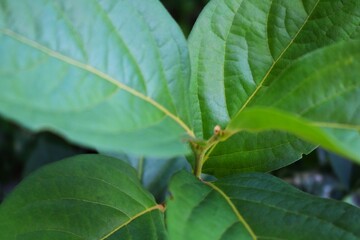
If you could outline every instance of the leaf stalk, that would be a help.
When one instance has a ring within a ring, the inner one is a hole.
[[[197,178],[201,179],[201,175],[203,166],[212,151],[219,142],[222,141],[222,137],[225,135],[224,132],[218,124],[214,129],[214,132],[211,138],[206,141],[195,141],[191,142],[191,145],[196,158],[195,161],[194,174]]]

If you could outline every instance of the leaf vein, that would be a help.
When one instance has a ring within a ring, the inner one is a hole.
[[[180,118],[176,116],[163,106],[151,98],[124,84],[118,81],[112,77],[92,66],[87,64],[82,63],[58,52],[48,48],[32,40],[25,37],[24,36],[9,29],[0,29],[0,32],[7,36],[12,38],[22,43],[46,54],[63,62],[74,66],[78,68],[89,72],[107,81],[121,89],[146,102],[152,105],[159,110],[176,122],[180,126],[183,128],[190,137],[195,137],[193,132]]]
[[[259,205],[264,206],[278,210],[288,214],[292,214],[294,215],[303,217],[307,219],[316,219],[320,221],[321,222],[325,222],[323,223],[331,225],[335,228],[336,228],[357,238],[359,236],[357,236],[353,233],[346,230],[348,229],[342,228],[344,227],[338,225],[333,222],[328,221],[325,219],[318,216],[311,215],[307,215],[300,212],[291,211],[287,209],[279,207],[278,206],[269,204],[259,201],[245,199],[241,199],[239,198],[236,200],[240,201],[247,202]]]
[[[119,230],[123,227],[126,226],[133,221],[138,218],[152,211],[157,210],[161,211],[164,210],[162,205],[156,205],[152,207],[144,210],[145,211],[140,212],[132,217],[130,217],[130,219],[124,223],[123,223],[115,228],[110,232],[101,238],[100,240],[103,240],[109,237],[113,234]]]
[[[135,58],[134,54],[132,53],[125,43],[123,39],[120,35],[118,31],[116,31],[116,28],[114,24],[103,8],[98,1],[94,1],[98,7],[98,10],[99,8],[101,14],[100,14],[105,20],[105,22],[107,22],[109,27],[115,35],[118,40],[118,41],[128,54],[136,69],[136,71],[139,75],[146,93],[148,92],[147,89],[146,85],[145,78],[141,69]]]
[[[50,228],[48,229],[41,229],[33,231],[28,231],[24,233],[20,234],[16,234],[15,240],[16,238],[17,240],[19,235],[20,236],[25,235],[29,233],[43,232],[47,231],[45,232],[58,232],[65,233],[71,235],[72,235],[79,238],[80,239],[86,240],[85,239],[84,237],[83,239],[83,237],[72,232],[63,230],[61,229]]]
[[[302,30],[308,22],[313,13],[317,7],[320,1],[321,0],[317,0],[313,8],[307,17],[302,25],[288,44],[284,49],[279,56],[273,63],[255,90],[248,98],[244,104],[241,108],[236,114],[234,118],[236,118],[248,105],[260,90],[265,82],[268,78],[273,69],[287,51],[291,46]]]
[[[219,188],[215,185],[209,182],[206,182],[206,184],[212,188],[213,188],[213,190],[217,192],[224,198],[231,208],[238,219],[243,225],[254,240],[258,239],[254,232],[244,218],[240,213],[234,204],[231,200],[229,196],[228,196]]]

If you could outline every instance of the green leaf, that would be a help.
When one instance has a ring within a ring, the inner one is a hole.
[[[323,199],[306,194],[270,175],[258,173],[239,174],[219,180],[213,183],[205,183],[188,174],[180,173],[174,178],[171,189],[173,196],[167,207],[167,222],[170,239],[277,239],[335,239],[359,239],[360,233],[357,221],[360,217],[360,210],[347,204],[333,200]],[[240,226],[247,226],[246,230]]]
[[[357,221],[360,217],[360,210],[347,204],[333,200],[323,199],[309,195],[298,190],[270,175],[262,174],[242,174],[222,179],[215,183],[215,186],[231,199],[233,203],[242,214],[257,235],[265,238],[294,239],[358,239],[360,236],[360,231]]]
[[[0,239],[7,239],[115,239],[165,239],[165,233],[163,221],[162,206],[157,205],[151,195],[143,189],[137,178],[135,170],[125,163],[117,159],[98,155],[82,155],[55,163],[43,168],[23,181],[11,194],[0,207]]]
[[[104,1],[92,0],[66,1],[44,0],[35,1],[27,0],[21,2],[6,0],[0,3],[0,58],[0,113],[7,117],[15,120],[34,130],[49,128],[65,136],[72,141],[106,151],[114,151],[125,150],[132,153],[165,156],[171,156],[187,153],[188,148],[182,139],[194,135],[188,126],[190,122],[188,94],[190,72],[186,40],[175,22],[157,0],[142,1],[138,0],[112,0]]]
[[[252,239],[252,231],[242,217],[224,198],[210,187],[197,179],[189,173],[182,171],[174,176],[170,185],[170,190],[173,198],[168,202],[166,214],[166,222],[170,239],[199,239],[197,240],[205,239]]]
[[[194,128],[197,136],[203,136],[206,140],[211,136],[215,125],[219,125],[225,128],[234,116],[248,108],[282,72],[295,61],[315,50],[344,40],[359,39],[360,35],[360,6],[357,0],[342,1],[336,0],[329,2],[325,0],[296,0],[290,1],[278,0],[264,1],[242,0],[213,0],[206,7],[199,18],[189,38],[189,47],[192,70],[191,85],[191,98],[194,103],[192,107]],[[308,153],[315,147],[305,143],[292,135],[271,131],[263,133],[239,133],[214,148],[204,166],[204,171],[218,176],[245,171],[269,171],[288,164],[300,158],[303,153]]]
[[[271,129],[286,131],[297,135],[308,141],[349,158],[360,162],[360,74],[353,69],[360,69],[360,41],[342,43],[321,49],[298,60],[279,77],[253,105],[257,107],[247,109],[235,116],[228,126],[227,130],[233,132],[247,130],[259,131]],[[265,106],[261,108],[257,106]]]
[[[360,161],[360,143],[356,132],[352,134],[350,129],[344,129],[345,133],[336,128],[324,127],[316,122],[307,121],[306,119],[300,118],[296,115],[269,108],[261,108],[257,107],[243,111],[240,115],[236,122],[232,122],[229,126],[229,131],[239,131],[243,130],[250,131],[264,131],[268,129],[273,129],[285,131],[293,133],[302,138],[310,142],[319,143],[325,148],[349,158]],[[348,132],[349,137],[346,136]]]

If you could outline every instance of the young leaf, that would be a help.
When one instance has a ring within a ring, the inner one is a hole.
[[[43,168],[23,181],[5,201],[0,207],[0,238],[9,240],[16,239],[126,239],[162,239],[166,238],[163,221],[162,206],[157,205],[151,195],[143,189],[137,178],[135,170],[125,163],[117,159],[98,155],[82,155],[66,159]],[[142,231],[137,231],[141,227]]]
[[[306,56],[297,61],[278,78],[254,104],[254,108],[249,108],[234,117],[227,128],[230,132],[234,131],[251,130],[257,131],[271,129],[287,131],[337,153],[360,162],[360,75],[353,69],[360,69],[360,41],[355,41],[335,45],[321,49]]]
[[[336,0],[329,2],[325,0],[296,0],[290,1],[278,0],[264,1],[242,0],[213,0],[206,7],[199,18],[189,38],[189,46],[192,69],[191,85],[192,93],[194,124],[196,134],[207,139],[212,135],[214,126],[219,125],[225,128],[232,118],[247,108],[288,66],[301,57],[315,50],[343,40],[360,39],[360,6],[357,0],[342,1]],[[315,147],[302,141],[291,135],[272,131],[263,133],[239,133],[213,148],[204,167],[205,171],[219,176],[244,171],[269,171],[288,164],[300,158],[302,154],[310,151]]]
[[[270,175],[258,173],[249,174],[240,174],[221,179],[214,183],[204,183],[189,174],[183,172],[174,177],[171,189],[173,196],[167,207],[167,223],[170,239],[299,239],[330,239],[358,239],[360,235],[357,221],[360,217],[360,210],[347,204],[327,199],[323,199],[306,194]]]
[[[107,151],[125,150],[132,153],[168,156],[186,153],[188,149],[182,139],[194,135],[188,126],[190,122],[188,101],[189,65],[186,40],[175,22],[157,0],[110,0],[104,1],[92,0],[66,1],[44,0],[35,1],[25,0],[21,2],[6,0],[0,4],[0,55],[0,114],[13,119],[34,130],[49,128],[76,142]]]

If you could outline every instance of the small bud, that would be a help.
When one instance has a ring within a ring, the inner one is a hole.
[[[216,135],[220,135],[220,134],[222,130],[220,126],[218,125],[217,124],[214,128],[214,134]]]

